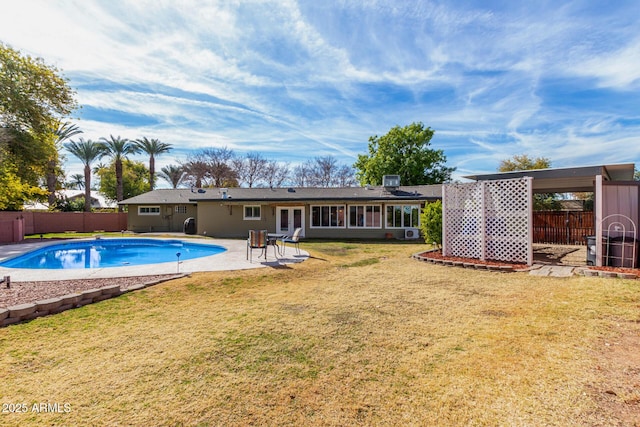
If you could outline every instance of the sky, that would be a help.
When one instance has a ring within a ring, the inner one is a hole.
[[[115,136],[132,139],[148,137],[172,144],[175,150],[156,159],[156,169],[185,160],[194,149],[225,146],[241,156],[257,152],[267,158],[296,165],[316,157],[333,156],[340,163],[352,165],[360,154],[368,154],[369,137],[385,135],[393,126],[421,122],[435,131],[430,148],[443,150],[456,180],[465,175],[495,172],[501,160],[520,154],[551,159],[552,167],[561,167],[640,162],[640,1],[530,1],[456,0],[442,1],[364,0],[222,0],[0,0],[0,41],[58,68],[76,92],[80,107],[71,120],[81,128],[85,139]],[[64,164],[68,175],[82,172],[82,165],[68,153]]]

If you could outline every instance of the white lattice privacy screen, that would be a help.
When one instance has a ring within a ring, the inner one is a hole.
[[[497,260],[532,264],[532,177],[506,180],[482,181],[472,183],[443,185],[443,252],[445,256],[454,256],[472,258],[483,260]]]

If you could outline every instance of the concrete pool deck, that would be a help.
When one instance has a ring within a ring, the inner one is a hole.
[[[211,256],[177,262],[172,262],[134,266],[82,269],[21,269],[0,267],[0,280],[6,276],[10,276],[12,282],[91,279],[104,278],[143,276],[213,271],[238,270],[271,267],[281,267],[289,264],[302,262],[310,256],[306,251],[301,250],[299,255],[292,246],[287,247],[284,256],[275,256],[274,246],[267,247],[267,259],[259,258],[260,250],[254,250],[251,262],[246,259],[247,243],[244,239],[189,238],[188,242],[219,245],[227,249],[224,253]],[[49,245],[61,243],[61,240],[53,241],[39,241],[5,245],[0,245],[0,261]],[[181,236],[170,236],[158,237],[146,235],[145,238],[173,239],[181,239]],[[105,241],[112,238],[104,237]]]

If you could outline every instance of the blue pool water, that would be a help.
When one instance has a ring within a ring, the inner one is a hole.
[[[227,250],[222,246],[194,243],[177,240],[169,240],[136,238],[137,239],[99,239],[88,241],[73,241],[47,246],[24,254],[0,263],[0,267],[13,268],[44,269],[79,269],[128,266],[182,261],[219,254]]]

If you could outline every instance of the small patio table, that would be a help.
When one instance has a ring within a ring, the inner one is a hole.
[[[277,252],[278,255],[282,256],[281,249],[279,245],[278,246],[278,241],[282,240],[288,236],[287,234],[279,233],[268,233],[267,236],[267,244],[269,245],[273,245],[274,247],[274,255]],[[278,257],[276,254],[276,258]]]

